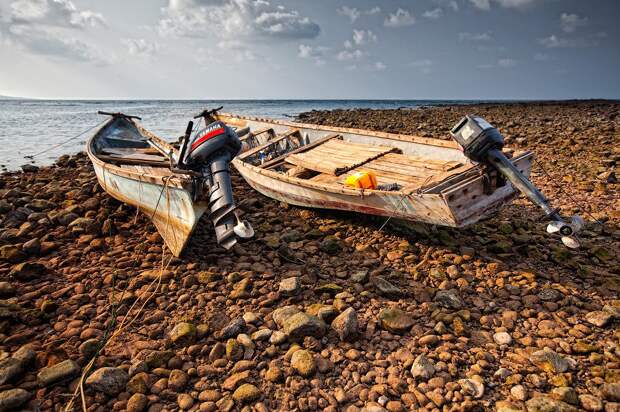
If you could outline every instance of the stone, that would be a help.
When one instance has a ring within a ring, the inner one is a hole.
[[[96,391],[102,392],[110,396],[114,396],[123,391],[124,391],[129,379],[128,373],[122,369],[114,367],[104,367],[96,370],[86,379],[86,384]]]
[[[458,294],[456,290],[450,289],[452,290],[442,290],[438,291],[435,295],[434,300],[445,308],[458,310],[464,306],[464,302]]]
[[[47,272],[47,268],[43,265],[38,263],[30,262],[24,262],[18,264],[14,266],[9,274],[15,279],[19,280],[26,281],[37,279],[42,276]]]
[[[493,337],[494,341],[499,345],[509,345],[512,341],[512,337],[506,332],[498,332],[493,335]]]
[[[556,373],[563,373],[568,370],[570,365],[568,361],[563,357],[552,350],[548,348],[544,348],[543,350],[537,351],[530,356],[530,360],[533,364],[547,372]]]
[[[602,400],[594,396],[587,394],[579,395],[579,401],[582,409],[593,412],[598,412],[603,410],[603,404]]]
[[[244,351],[243,346],[235,339],[231,338],[227,340],[226,347],[226,356],[228,360],[235,361],[239,360],[243,358]]]
[[[485,389],[484,383],[480,377],[476,376],[470,379],[460,379],[458,382],[461,387],[462,392],[467,396],[471,396],[476,399],[480,398],[484,395]]]
[[[598,327],[604,327],[608,325],[613,317],[613,315],[606,311],[594,311],[586,314],[585,319],[591,324]]]
[[[183,410],[188,410],[192,407],[194,403],[194,399],[188,394],[182,393],[177,396],[177,403],[180,409]]]
[[[395,298],[399,297],[403,294],[400,289],[384,278],[380,276],[373,277],[373,284],[377,290],[380,295],[390,298]]]
[[[278,367],[274,365],[274,366],[269,367],[269,368],[265,373],[265,379],[268,381],[276,383],[282,381],[284,377],[282,370]]]
[[[10,263],[17,263],[21,262],[27,258],[26,254],[19,248],[13,245],[5,245],[0,247],[0,259],[8,261]]]
[[[145,372],[139,372],[134,375],[131,378],[128,382],[126,386],[126,390],[130,393],[139,393],[146,394],[148,391],[149,375]]]
[[[424,355],[419,355],[415,359],[411,368],[412,377],[427,380],[431,378],[435,374],[435,370],[434,366],[430,360]]]
[[[42,368],[36,376],[43,386],[47,386],[64,380],[72,378],[79,374],[80,368],[78,364],[72,360],[68,359],[52,366]]]
[[[301,311],[285,320],[283,329],[290,339],[294,341],[302,340],[305,336],[312,336],[316,338],[321,338],[325,333],[325,324],[320,320],[317,317],[311,316]]]
[[[497,401],[495,404],[495,412],[522,412],[522,408],[511,403],[512,402],[504,401]]]
[[[245,371],[233,374],[224,380],[222,384],[222,389],[227,390],[233,390],[248,380],[250,376],[250,370]]]
[[[145,411],[148,405],[148,400],[147,396],[141,393],[136,393],[131,396],[127,402],[127,412],[141,412]]]
[[[78,349],[79,349],[80,354],[82,354],[85,358],[89,359],[95,354],[99,347],[100,340],[96,338],[91,338],[93,339],[88,339],[81,344],[80,345]]]
[[[13,382],[15,378],[22,374],[23,371],[22,362],[17,359],[11,358],[7,358],[0,361],[0,385],[5,385],[5,384]]]
[[[298,308],[294,306],[284,306],[284,307],[276,309],[271,313],[272,318],[277,325],[281,328],[284,326],[284,322],[290,317],[300,312]]]
[[[19,389],[11,389],[0,392],[0,412],[11,412],[19,410],[21,406],[25,404],[32,396],[32,394],[23,389],[17,388]]]
[[[267,341],[271,336],[273,332],[271,329],[269,329],[263,328],[265,329],[260,329],[252,333],[251,337],[253,341],[258,341],[256,342],[263,341]]]
[[[180,391],[186,386],[189,381],[188,375],[182,370],[176,369],[172,370],[168,378],[168,388],[176,392]]]
[[[386,308],[381,310],[379,314],[379,320],[382,327],[387,330],[393,333],[401,334],[406,332],[413,326],[414,322],[412,315],[399,309],[395,308]]]
[[[310,351],[301,349],[294,352],[291,358],[291,367],[298,373],[302,376],[307,378],[311,377],[315,374],[317,369],[314,357]]]
[[[175,325],[173,329],[170,331],[169,336],[172,342],[178,345],[183,346],[187,346],[193,342],[195,338],[196,334],[196,328],[193,324],[186,322],[182,322]]]
[[[234,300],[241,299],[250,298],[250,292],[252,288],[252,280],[249,278],[245,278],[240,281],[236,283],[233,289],[229,294],[229,298]]]
[[[332,321],[331,326],[338,334],[341,341],[349,340],[353,338],[357,335],[358,331],[358,320],[356,311],[352,308],[348,308],[339,315]]]
[[[242,317],[238,317],[229,322],[219,333],[218,336],[219,339],[223,339],[236,338],[237,335],[243,332],[246,326],[245,322]]]
[[[527,400],[528,394],[527,389],[522,385],[514,385],[510,390],[510,392],[513,398],[519,401],[523,401]]]
[[[288,337],[287,334],[282,331],[274,331],[271,335],[269,339],[270,344],[279,345],[287,341]]]
[[[365,284],[368,280],[369,276],[368,275],[368,270],[361,270],[354,273],[350,276],[351,281],[357,283],[361,284]]]
[[[558,387],[551,390],[551,396],[554,398],[570,404],[577,405],[579,401],[577,392],[573,388],[569,387]]]
[[[0,298],[10,297],[11,296],[15,295],[15,289],[9,282],[3,281],[1,282],[0,283]]]
[[[539,396],[530,399],[526,402],[526,406],[527,412],[577,412],[577,408],[569,404],[549,397],[543,396]]]
[[[343,287],[335,283],[327,283],[318,286],[314,288],[314,292],[319,294],[326,293],[333,296],[343,291]]]
[[[294,296],[300,293],[301,289],[301,281],[299,277],[291,277],[282,280],[279,285],[279,292],[286,296]]]
[[[341,247],[339,240],[336,237],[330,236],[321,242],[319,247],[322,251],[332,255],[336,254],[340,251]]]
[[[234,392],[232,396],[235,401],[242,404],[249,403],[258,400],[261,396],[261,391],[255,386],[251,384],[246,383],[238,387]]]
[[[620,382],[615,383],[605,383],[602,387],[601,392],[604,398],[609,401],[618,402],[620,401]]]

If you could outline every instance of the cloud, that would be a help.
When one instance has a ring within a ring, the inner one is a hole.
[[[367,44],[371,42],[377,42],[377,36],[372,31],[368,30],[353,30],[353,43],[358,46],[362,46]]]
[[[375,7],[370,9],[361,11],[353,6],[353,8],[346,6],[344,6],[338,9],[337,8],[337,13],[344,16],[348,17],[351,23],[353,23],[362,15],[372,15],[380,13],[381,9],[379,7]]]
[[[540,53],[536,53],[533,58],[534,58],[535,61],[543,62],[551,60],[551,58],[548,54]]]
[[[390,13],[386,19],[385,18],[384,24],[386,27],[395,28],[413,25],[415,22],[415,18],[413,14],[412,14],[407,10],[400,8],[394,13]]]
[[[375,71],[383,71],[387,69],[387,67],[383,62],[379,61],[376,61],[372,67],[372,69]]]
[[[159,32],[165,35],[170,34],[189,37],[202,37],[213,35],[223,38],[233,38],[259,36],[281,39],[311,39],[317,37],[320,32],[320,26],[309,18],[302,16],[295,10],[280,6],[275,6],[264,0],[168,0],[168,6],[162,9],[163,16],[159,23]]]
[[[494,64],[487,64],[479,65],[478,68],[481,69],[493,69],[495,68],[506,69],[515,67],[518,63],[518,61],[514,59],[510,58],[501,58]]]
[[[367,53],[359,49],[354,49],[356,50],[344,50],[340,52],[336,55],[337,60],[344,61],[358,61],[364,58],[367,54]]]
[[[584,47],[597,46],[599,43],[601,38],[605,38],[607,34],[603,33],[597,33],[596,35],[588,37],[570,38],[566,38],[560,37],[554,34],[548,37],[542,38],[538,40],[539,44],[547,48],[580,48]]]
[[[111,63],[111,58],[105,55],[102,51],[83,40],[85,36],[80,32],[93,27],[106,27],[106,22],[102,15],[89,10],[78,10],[70,0],[17,0],[0,7],[0,31],[7,42],[27,50],[34,54],[47,56],[53,58],[92,63],[98,65],[105,65]]]
[[[153,42],[143,39],[139,39],[125,38],[120,41],[127,46],[129,54],[144,57],[151,56],[159,51],[159,45],[157,42]]]
[[[493,39],[490,33],[489,32],[481,33],[476,33],[462,32],[458,34],[460,42],[461,41],[465,41],[482,42],[490,41]]]
[[[581,17],[576,14],[572,14],[562,13],[560,17],[560,22],[562,30],[567,33],[571,33],[575,31],[579,27],[584,26],[588,24],[588,17]]]
[[[432,60],[428,59],[423,59],[421,60],[413,61],[408,64],[408,66],[412,67],[419,70],[421,72],[425,74],[427,74],[431,72],[433,64],[434,64]]]
[[[422,15],[423,17],[429,19],[439,19],[443,14],[443,10],[440,8],[436,8],[431,10],[425,11]]]
[[[506,8],[524,8],[538,0],[470,0],[470,3],[475,7],[482,10],[490,10],[492,3],[496,3],[500,6]]]
[[[304,59],[309,59],[314,61],[317,66],[321,66],[325,64],[324,55],[330,48],[319,46],[313,46],[302,44],[298,45],[298,57]]]
[[[459,6],[456,0],[433,0],[434,3],[440,6],[452,9],[454,12],[459,11]]]

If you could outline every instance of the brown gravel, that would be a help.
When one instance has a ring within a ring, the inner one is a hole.
[[[620,407],[620,335],[617,328],[620,311],[620,223],[619,190],[613,173],[620,158],[620,104],[607,102],[572,102],[548,104],[513,104],[427,108],[419,110],[311,112],[300,116],[303,121],[441,137],[464,113],[478,113],[500,128],[512,146],[534,150],[552,176],[548,178],[535,166],[532,180],[569,214],[579,210],[589,222],[583,234],[583,249],[571,252],[546,235],[537,210],[521,198],[489,220],[463,230],[393,224],[379,231],[383,218],[288,207],[254,193],[238,176],[234,177],[235,193],[256,231],[256,239],[227,253],[215,245],[208,221],[202,222],[185,255],[179,259],[163,254],[168,265],[159,288],[138,319],[102,351],[85,386],[86,403],[92,411],[237,410],[366,411],[443,410],[616,410]],[[111,329],[122,321],[135,301],[142,303],[162,264],[162,240],[144,216],[103,194],[84,154],[63,157],[52,167],[0,175],[0,410],[61,410],[76,386],[80,372]],[[554,184],[561,183],[580,205],[575,208]],[[584,212],[590,212],[604,224],[596,224]]]

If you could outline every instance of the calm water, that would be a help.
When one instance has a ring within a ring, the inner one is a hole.
[[[24,157],[50,148],[101,122],[105,117],[96,114],[98,110],[115,112],[119,111],[142,117],[142,123],[146,128],[167,139],[175,139],[183,133],[188,121],[205,107],[212,108],[224,105],[224,111],[242,114],[279,118],[293,117],[302,112],[313,110],[327,110],[341,108],[394,108],[405,107],[412,108],[424,105],[433,105],[455,103],[469,103],[464,101],[378,100],[285,100],[201,101],[109,101],[23,100],[0,100],[0,168],[12,170],[32,161]],[[59,155],[75,153],[83,149],[86,140],[90,132],[60,147],[56,148],[34,158],[34,163],[40,165],[51,164]]]

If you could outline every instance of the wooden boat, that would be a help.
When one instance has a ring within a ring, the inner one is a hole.
[[[291,204],[306,207],[344,210],[454,227],[462,227],[473,223],[488,215],[510,200],[516,193],[514,188],[494,170],[473,162],[464,155],[456,142],[415,136],[329,126],[324,126],[219,113],[212,117],[236,128],[249,128],[249,132],[242,139],[246,149],[233,160],[233,164],[252,188],[269,197]],[[358,171],[370,171],[375,174],[380,185],[377,189],[358,189],[344,184],[346,177]],[[526,151],[512,153],[505,150],[514,165],[523,175],[529,176],[533,153]]]
[[[233,232],[230,223],[231,217],[235,212],[234,205],[224,204],[226,210],[216,210],[221,204],[219,199],[214,199],[215,191],[210,189],[210,178],[207,164],[193,169],[183,169],[179,167],[181,155],[179,149],[145,129],[134,120],[141,118],[117,113],[99,113],[113,116],[87,141],[86,150],[92,163],[99,183],[108,194],[121,201],[137,208],[151,219],[171,252],[177,257],[181,254],[202,215],[210,208],[210,216],[213,220],[220,245],[229,248],[236,243],[237,235]],[[190,138],[191,126],[186,133],[186,140]]]

